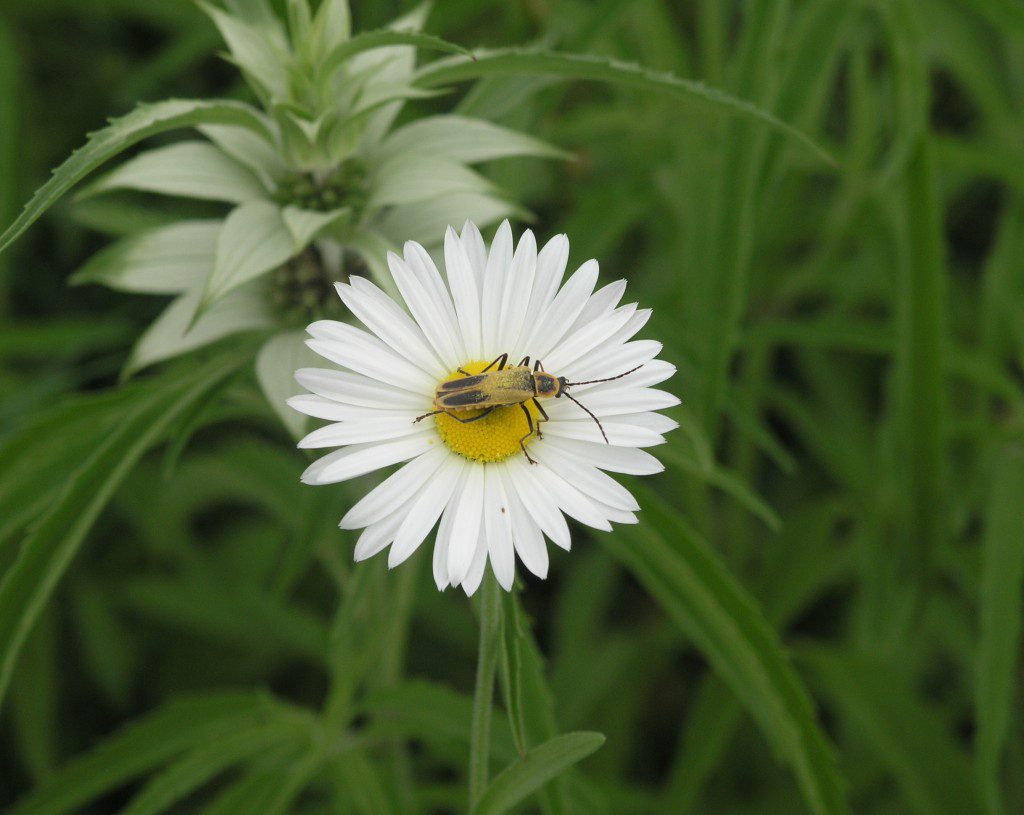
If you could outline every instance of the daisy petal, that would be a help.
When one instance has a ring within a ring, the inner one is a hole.
[[[551,421],[543,424],[545,439],[548,435],[579,440],[604,443],[626,447],[649,447],[665,443],[664,437],[659,433],[631,424],[609,421],[602,421],[604,436],[597,424],[584,415],[584,419],[573,421]]]
[[[583,524],[605,531],[612,531],[606,516],[599,511],[594,502],[560,475],[539,462],[534,468],[538,480],[559,507],[561,511]]]
[[[306,435],[298,444],[299,449],[314,449],[377,442],[398,438],[422,432],[423,428],[413,423],[413,419],[406,416],[399,416],[336,422],[317,429]]]
[[[563,234],[552,237],[538,254],[533,287],[519,339],[515,344],[517,350],[527,353],[528,344],[536,323],[545,312],[553,300],[563,279],[569,256],[569,242],[567,236]]]
[[[596,318],[588,324],[567,335],[545,359],[545,364],[553,371],[571,370],[571,364],[598,347],[605,348],[609,339],[629,321],[635,310],[635,306],[628,306],[617,310],[602,318]]]
[[[626,289],[627,282],[624,278],[609,284],[594,293],[589,299],[580,314],[567,333],[569,335],[592,322],[608,315],[615,309]]]
[[[408,314],[380,289],[371,282],[359,276],[352,276],[348,285],[338,282],[335,287],[339,295],[353,314],[381,340],[436,379],[448,370],[433,352],[423,333]]]
[[[598,265],[596,261],[590,260],[583,264],[569,279],[559,292],[538,321],[533,333],[527,343],[535,358],[544,359],[578,316],[592,293],[598,277]]]
[[[349,510],[339,523],[342,529],[356,529],[366,526],[379,520],[392,512],[408,500],[409,496],[415,495],[426,482],[450,456],[444,446],[435,446],[426,453],[414,459],[399,469],[367,494]]]
[[[418,414],[431,409],[432,400],[430,396],[389,385],[359,374],[322,368],[306,368],[296,371],[295,378],[301,386],[319,396],[341,404],[385,410],[394,409],[416,410]]]
[[[633,475],[650,475],[664,471],[664,465],[649,453],[641,449],[608,445],[603,442],[594,442],[556,436],[546,434],[543,441],[545,446],[554,447],[567,455],[603,470]]]
[[[476,360],[482,356],[480,296],[474,273],[461,241],[450,226],[446,233],[444,248],[446,271],[467,355]]]
[[[432,432],[422,432],[418,434],[386,442],[351,445],[324,456],[308,467],[302,475],[301,480],[308,484],[325,484],[341,482],[409,459],[426,452],[435,444],[436,435]]]
[[[449,502],[454,491],[459,482],[464,464],[449,456],[445,463],[427,483],[410,506],[408,513],[396,534],[388,556],[388,567],[393,568],[406,560],[419,546],[436,522]]]
[[[571,538],[567,524],[558,506],[532,473],[533,467],[517,456],[506,461],[506,471],[522,503],[532,515],[543,532],[556,545],[568,551],[571,545]]]
[[[388,253],[387,258],[393,279],[414,318],[438,355],[451,370],[461,363],[464,351],[455,321],[454,311],[449,299],[446,303],[447,293],[443,298],[429,292],[424,280],[430,274],[424,270],[420,275],[413,271],[412,265],[393,253]]]
[[[467,596],[472,596],[480,586],[487,562],[487,548],[485,542],[481,540],[478,545],[468,572],[466,576],[461,583],[462,588]]]
[[[586,393],[588,397],[593,393],[638,389],[658,384],[672,377],[676,372],[676,366],[662,360],[655,359],[645,363],[638,369],[621,377],[602,383],[574,387],[573,394]]]
[[[534,454],[538,461],[576,487],[579,491],[593,499],[616,509],[631,512],[639,509],[638,503],[627,489],[597,468],[566,455],[556,447],[537,444]]]
[[[386,410],[375,408],[342,404],[333,400],[313,394],[303,394],[288,398],[285,402],[293,409],[310,417],[332,421],[360,420],[387,417],[407,416],[411,420],[420,415],[417,411]]]
[[[542,579],[546,578],[549,566],[549,556],[540,528],[522,502],[510,479],[507,467],[501,467],[500,471],[507,500],[508,500],[515,548],[524,566],[532,573]]]
[[[380,552],[390,544],[408,512],[408,506],[403,506],[393,512],[385,518],[366,527],[357,542],[354,552],[354,560],[360,562],[367,559]]]
[[[435,543],[432,561],[434,580],[438,588],[441,592],[451,584],[448,572],[447,558],[452,529],[457,509],[457,498],[463,489],[468,473],[467,467],[461,475],[453,493],[453,497],[444,508],[435,538]]]
[[[498,582],[506,591],[511,589],[514,578],[514,549],[508,499],[505,494],[501,476],[496,467],[491,466],[484,468],[484,496],[483,507],[484,527],[488,554],[492,569]]]
[[[568,377],[570,381],[583,381],[614,376],[649,362],[661,352],[662,343],[651,340],[638,340],[614,348],[598,349],[586,355],[561,373]],[[584,392],[574,390],[573,395]]]
[[[578,369],[590,369],[597,368],[607,371],[613,369],[607,363],[608,352],[625,347],[625,343],[633,337],[647,322],[651,314],[651,309],[638,309],[622,327],[607,339],[604,343],[585,354],[575,361],[566,375],[571,374],[570,379],[580,380],[599,378],[595,376],[584,376],[578,373]],[[623,368],[616,368],[620,372],[636,366],[631,365]],[[605,372],[604,376],[611,375]]]
[[[306,342],[307,346],[322,356],[353,371],[385,383],[393,383],[410,390],[429,394],[436,384],[436,379],[400,355],[378,339],[366,332],[353,326],[333,320],[321,320],[310,325],[307,330],[313,338]]]
[[[580,397],[587,408],[600,418],[633,413],[659,410],[674,407],[680,403],[679,398],[668,392],[651,388],[632,388],[628,389],[595,390]],[[558,400],[547,410],[552,419],[576,418],[578,408],[566,400]]]
[[[531,230],[526,230],[522,236],[516,249],[506,281],[498,325],[497,347],[503,350],[508,350],[517,357],[527,353],[514,346],[520,334],[533,287],[537,262],[537,253],[536,240]]]
[[[487,251],[485,243],[477,225],[467,220],[464,224],[460,237],[473,270],[478,287],[482,290],[485,269],[487,262]]]
[[[493,240],[484,271],[481,293],[481,330],[484,353],[493,357],[507,350],[498,345],[498,332],[500,325],[501,309],[506,283],[513,257],[513,239],[509,223],[506,219],[499,227]]]
[[[448,545],[448,573],[451,584],[461,584],[466,577],[472,564],[481,535],[484,483],[483,468],[471,467],[457,499],[457,506]]]

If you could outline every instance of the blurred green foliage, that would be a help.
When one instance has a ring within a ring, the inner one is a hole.
[[[515,630],[504,632],[501,705],[524,719],[494,717],[493,767],[516,766],[517,747],[578,729],[606,734],[603,748],[526,803],[547,812],[632,813],[842,811],[817,784],[837,772],[850,809],[859,813],[1024,812],[1024,721],[1020,700],[1024,505],[1024,12],[1014,0],[751,0],[441,1],[425,29],[468,47],[530,43],[625,59],[701,81],[758,105],[809,135],[836,159],[836,167],[761,125],[634,89],[532,76],[486,78],[402,115],[454,109],[534,134],[575,154],[569,162],[496,162],[486,173],[534,211],[539,234],[569,233],[574,261],[599,257],[606,279],[627,276],[634,299],[656,306],[649,330],[681,372],[669,385],[683,398],[662,476],[640,489],[641,525],[606,535],[576,529],[574,552],[554,555],[549,581],[525,581]],[[48,520],[69,530],[107,489],[117,490],[25,642],[0,713],[0,801],[25,812],[210,812],[463,812],[477,633],[471,603],[433,590],[423,550],[393,574],[378,559],[353,568],[350,536],[335,524],[366,483],[312,491],[297,483],[304,461],[263,404],[251,376],[219,356],[198,370],[174,366],[122,391],[111,390],[134,339],[159,310],[150,299],[64,284],[112,230],[109,214],[64,200],[0,260],[0,570],[12,575],[21,533],[42,505],[67,513]],[[111,115],[172,95],[246,97],[210,23],[186,0],[8,0],[0,6],[0,221],[5,226],[52,169]],[[128,461],[138,427],[167,440],[121,480],[106,461]],[[408,8],[400,2],[354,2],[356,29],[375,29]],[[177,406],[153,424],[155,395]]]

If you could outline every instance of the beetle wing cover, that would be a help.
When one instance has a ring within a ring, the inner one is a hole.
[[[491,372],[461,378],[442,383],[438,388],[436,394],[436,403],[439,408],[456,409],[463,409],[490,405],[494,406],[518,404],[534,396],[532,376],[528,369],[524,367]]]

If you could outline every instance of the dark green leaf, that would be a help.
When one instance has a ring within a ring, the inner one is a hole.
[[[16,239],[57,200],[91,172],[108,160],[146,138],[170,130],[204,124],[229,124],[242,125],[269,137],[265,124],[259,113],[250,106],[233,101],[167,100],[158,103],[141,105],[125,116],[114,120],[106,127],[92,134],[84,146],[74,153],[55,170],[50,180],[38,189],[19,217],[0,237],[0,252]]]

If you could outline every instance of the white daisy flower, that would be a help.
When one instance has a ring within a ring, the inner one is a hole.
[[[449,226],[443,246],[447,283],[422,245],[407,241],[403,258],[389,253],[388,264],[408,312],[370,281],[357,277],[335,285],[342,300],[369,330],[326,319],[309,325],[309,348],[344,369],[300,369],[295,379],[311,393],[291,398],[288,403],[303,414],[332,422],[303,438],[300,448],[340,448],[315,461],[301,476],[305,483],[319,485],[340,482],[406,461],[341,519],[342,529],[363,529],[355,548],[355,560],[362,561],[389,547],[389,568],[404,562],[437,524],[432,568],[438,589],[459,585],[470,595],[479,587],[488,560],[499,584],[508,591],[513,584],[516,554],[527,570],[544,579],[550,565],[544,537],[567,551],[572,541],[564,515],[606,532],[614,522],[635,524],[638,505],[632,495],[604,471],[641,475],[660,472],[664,466],[643,448],[660,444],[677,423],[655,411],[678,404],[676,396],[653,387],[673,375],[675,366],[656,358],[663,346],[654,340],[631,340],[652,314],[634,304],[618,305],[627,285],[623,279],[595,291],[599,263],[589,259],[563,283],[569,251],[568,237],[555,236],[538,252],[533,232],[525,231],[516,246],[507,220],[499,228],[489,251],[475,225],[467,221],[460,236]]]

